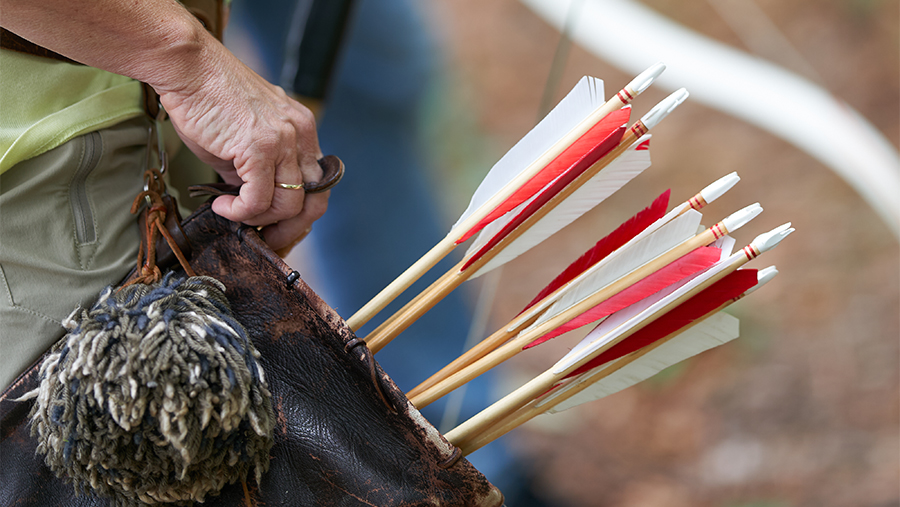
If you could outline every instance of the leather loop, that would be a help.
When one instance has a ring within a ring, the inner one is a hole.
[[[324,173],[322,182],[309,182],[304,184],[304,189],[307,194],[321,193],[330,189],[336,185],[342,178],[345,171],[345,167],[342,161],[336,156],[329,155],[317,160]],[[190,197],[220,196],[225,195],[237,196],[240,192],[241,186],[222,183],[211,183],[207,184],[195,185],[188,187]]]
[[[455,465],[459,460],[462,456],[462,452],[460,448],[453,446],[453,452],[445,460],[438,463],[439,468],[448,469]]]
[[[336,155],[329,155],[317,160],[324,173],[323,178],[321,182],[307,182],[304,187],[305,192],[308,194],[320,193],[328,190],[335,186],[342,178],[345,170],[343,162]]]
[[[208,183],[210,184],[194,185],[188,187],[190,197],[202,197],[211,196],[216,197],[224,195],[228,195],[235,196],[239,195],[241,186],[232,185],[224,183]]]
[[[348,353],[357,347],[362,346],[362,359],[366,364],[370,374],[370,378],[374,386],[382,401],[385,405],[392,413],[396,414],[397,412],[393,405],[389,402],[379,381],[375,364],[372,354],[365,341],[357,337],[355,337],[344,346],[344,350]]]

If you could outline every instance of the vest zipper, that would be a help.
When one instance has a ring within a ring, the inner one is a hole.
[[[94,242],[96,238],[96,233],[93,214],[87,192],[87,179],[93,170],[98,165],[102,152],[102,140],[99,132],[92,132],[84,136],[84,153],[80,164],[76,171],[69,189],[69,196],[75,224],[76,243],[80,245]]]

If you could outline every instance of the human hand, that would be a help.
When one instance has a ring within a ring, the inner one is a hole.
[[[184,86],[168,90],[160,89],[160,100],[185,144],[203,161],[211,165],[228,184],[241,185],[240,196],[220,196],[213,203],[213,211],[226,218],[255,226],[264,226],[263,234],[271,248],[277,250],[291,245],[311,228],[313,222],[325,213],[330,192],[307,194],[302,190],[279,188],[278,183],[293,184],[321,181],[323,174],[317,160],[322,157],[317,140],[315,120],[310,110],[291,98],[279,87],[270,84],[223,49],[216,54],[213,67],[186,81]]]

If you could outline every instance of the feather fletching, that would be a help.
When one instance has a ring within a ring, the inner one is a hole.
[[[665,314],[655,320],[632,335],[613,346],[571,373],[568,377],[580,375],[596,367],[635,351],[677,331],[714,310],[729,300],[739,296],[757,283],[757,269],[741,269],[731,273]]]
[[[711,266],[720,260],[721,252],[717,247],[700,247],[646,277],[584,313],[532,342],[523,348],[529,348],[570,331],[594,322],[643,299],[669,286]]]
[[[583,383],[591,383],[595,376],[608,368],[615,368],[618,362],[608,363],[585,374],[569,383],[559,387],[551,396],[540,402],[539,406],[552,406],[547,413],[557,413],[582,404],[597,400],[620,391],[645,380],[667,368],[705,351],[729,342],[737,338],[739,334],[739,320],[721,310],[648,352],[643,356],[600,379],[568,399],[557,403],[555,402],[570,389],[584,388]]]
[[[525,168],[535,161],[587,117],[595,109],[604,103],[603,81],[596,78],[584,76],[559,104],[506,153],[491,169],[473,194],[468,206],[454,226],[454,229],[478,209]]]
[[[650,166],[650,150],[636,150],[636,143],[575,191],[498,253],[471,277],[478,277],[512,260],[557,232],[596,206]],[[506,226],[504,217],[491,224],[482,231],[467,252],[467,256],[479,251],[485,251],[484,246],[497,232]]]
[[[603,259],[613,251],[619,248],[665,214],[671,191],[667,190],[652,202],[652,204],[629,219],[612,232],[600,240],[590,249],[571,264],[543,289],[538,294],[522,311],[526,310],[572,280],[587,269]]]
[[[618,144],[625,132],[625,127],[630,117],[631,107],[626,106],[607,115],[585,133],[493,210],[489,214],[457,240],[458,245],[473,236],[489,224],[512,210],[535,195],[542,192],[549,184],[564,174],[570,182]]]

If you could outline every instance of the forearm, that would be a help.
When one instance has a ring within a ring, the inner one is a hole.
[[[174,0],[3,0],[1,24],[5,28],[31,41],[82,63],[147,82],[161,93],[176,91],[183,92],[185,87],[199,86],[204,74],[213,70],[210,66],[216,65],[227,52],[184,7]]]
[[[1,0],[2,4],[2,26],[22,37],[74,60],[148,83],[155,88],[170,119],[187,146],[205,162],[213,166],[227,182],[243,184],[239,196],[220,196],[213,204],[214,211],[227,218],[256,226],[266,226],[265,233],[273,248],[280,248],[308,230],[316,219],[325,212],[328,192],[305,197],[304,193],[275,185],[279,183],[297,184],[321,179],[322,171],[316,161],[321,155],[317,140],[315,120],[310,111],[245,66],[205,29],[197,19],[174,0]]]

